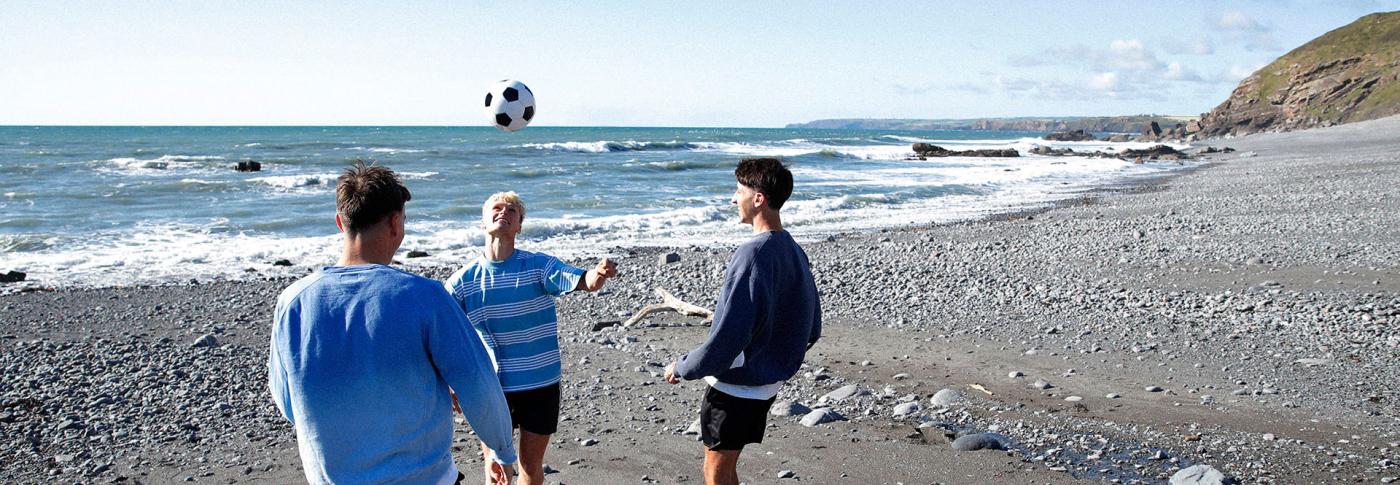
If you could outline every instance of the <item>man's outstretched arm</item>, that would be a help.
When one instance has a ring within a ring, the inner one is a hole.
[[[586,273],[583,278],[580,278],[575,290],[585,290],[591,292],[597,291],[602,288],[607,280],[617,275],[616,265],[610,259],[605,257],[599,261],[597,265]]]

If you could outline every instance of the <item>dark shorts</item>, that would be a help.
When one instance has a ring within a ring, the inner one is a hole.
[[[558,420],[560,411],[561,393],[559,382],[541,388],[505,393],[512,421],[514,427],[533,433],[543,435],[553,435],[557,430]]]
[[[761,443],[766,427],[766,421],[770,408],[776,397],[765,400],[759,400],[736,397],[708,386],[701,405],[700,415],[701,427],[701,442],[712,451],[741,450],[749,443]]]

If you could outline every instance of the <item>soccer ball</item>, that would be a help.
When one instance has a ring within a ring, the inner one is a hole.
[[[488,91],[485,98],[485,107],[495,126],[502,131],[513,132],[526,127],[533,118],[535,113],[535,102],[532,91],[521,82],[507,79],[494,84]]]

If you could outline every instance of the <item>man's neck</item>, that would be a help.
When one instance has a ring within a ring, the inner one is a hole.
[[[491,261],[502,261],[508,258],[513,254],[515,241],[513,237],[497,237],[488,233],[486,242],[483,249],[483,253],[486,258]]]
[[[375,247],[364,238],[347,235],[341,259],[336,265],[341,266],[348,266],[372,264],[390,265],[395,251],[384,248]]]
[[[760,212],[754,216],[754,218],[751,223],[753,228],[753,232],[756,233],[784,230],[779,216],[776,212],[770,213]]]

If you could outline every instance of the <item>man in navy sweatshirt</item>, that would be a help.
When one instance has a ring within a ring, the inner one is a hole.
[[[795,374],[809,349],[819,339],[821,326],[819,299],[807,256],[781,224],[779,210],[793,191],[792,173],[776,158],[743,159],[736,169],[737,188],[731,202],[738,207],[740,222],[751,225],[756,235],[737,249],[729,261],[710,332],[704,343],[666,368],[665,379],[670,384],[702,378],[710,385],[701,404],[701,439],[706,448],[703,474],[710,485],[738,485],[737,461],[745,444],[762,442],[768,411],[783,383]]]

